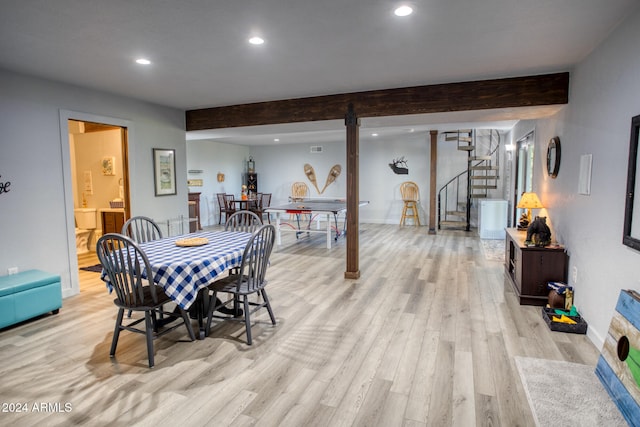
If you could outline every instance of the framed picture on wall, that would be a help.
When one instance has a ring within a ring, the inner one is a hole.
[[[154,148],[153,151],[155,196],[173,195],[177,194],[175,164],[175,149],[162,149]]]
[[[115,157],[111,156],[105,156],[102,160],[102,174],[106,176],[114,176],[115,174]]]

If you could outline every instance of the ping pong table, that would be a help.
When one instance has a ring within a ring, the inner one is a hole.
[[[281,235],[281,231],[291,231],[296,233],[296,238],[305,233],[326,233],[326,245],[330,250],[333,233],[331,232],[335,230],[335,236],[333,239],[337,241],[346,231],[346,216],[341,230],[339,226],[339,216],[347,214],[346,199],[335,199],[326,198],[322,199],[314,199],[292,200],[288,203],[278,206],[271,206],[264,211],[276,214],[276,238],[278,246],[282,244]],[[282,214],[289,214],[294,216],[294,223],[282,221]],[[326,217],[326,229],[321,229],[319,220],[322,216]],[[317,228],[312,230],[311,226],[315,219],[317,223]],[[359,206],[367,205],[369,201],[360,201]],[[302,216],[308,216],[308,221]],[[332,215],[334,225],[332,225]]]

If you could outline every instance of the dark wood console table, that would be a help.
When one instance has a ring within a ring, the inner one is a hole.
[[[514,289],[519,300],[520,304],[545,306],[548,301],[548,293],[547,282],[552,281],[566,282],[568,261],[568,257],[563,246],[550,246],[544,247],[528,246],[524,244],[526,237],[526,231],[521,231],[514,228],[506,228],[505,272]]]
[[[188,195],[189,206],[190,230],[188,231],[193,232],[202,230],[200,219],[200,192],[189,192]]]

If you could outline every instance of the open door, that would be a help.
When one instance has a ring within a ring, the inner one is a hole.
[[[130,215],[129,178],[127,128],[123,126],[82,120],[68,119],[68,126],[71,181],[76,240],[75,253],[70,253],[70,257],[77,256],[77,267],[82,269],[94,267],[99,264],[95,252],[95,243],[102,234],[108,232],[119,232],[124,222]],[[78,287],[82,289],[82,274],[79,274]]]

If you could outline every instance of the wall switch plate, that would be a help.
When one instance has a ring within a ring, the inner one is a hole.
[[[11,267],[9,268],[8,269],[8,273],[9,275],[13,275],[18,273],[18,267]]]

